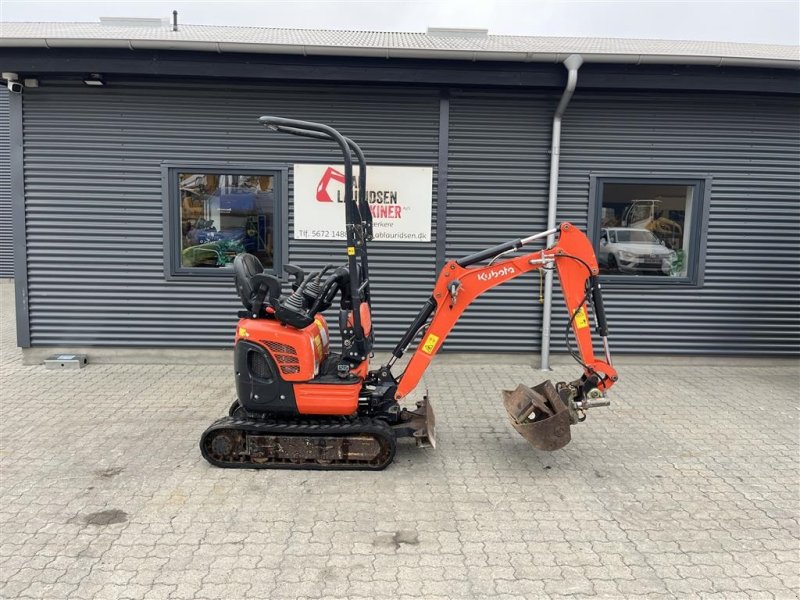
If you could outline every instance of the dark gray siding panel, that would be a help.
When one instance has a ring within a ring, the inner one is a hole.
[[[437,165],[438,95],[434,92],[358,88],[246,86],[121,83],[97,89],[45,80],[39,89],[26,91],[24,123],[31,345],[223,346],[231,343],[238,304],[231,282],[165,281],[163,271],[161,176],[161,161],[252,163],[339,162],[334,145],[265,132],[256,122],[265,113],[329,123],[362,144],[369,160],[377,164]],[[436,240],[429,243],[373,243],[372,263],[378,340],[384,348],[393,343],[432,287]],[[290,241],[289,260],[307,268],[346,261],[345,242]]]
[[[10,172],[10,129],[8,91],[4,87],[0,92],[0,278],[13,278],[13,255],[12,222],[11,183]]]
[[[546,229],[551,118],[556,97],[501,93],[454,93],[450,108],[450,148],[447,217],[447,259],[454,259],[497,243],[538,232]],[[496,288],[477,300],[465,313],[446,342],[445,348],[449,350],[498,351],[539,351],[541,335],[541,306],[539,302],[539,274],[526,275]]]
[[[785,97],[680,94],[640,95],[591,95],[577,93],[568,109],[563,128],[559,218],[585,227],[590,175],[621,171],[645,177],[652,173],[712,177],[704,284],[700,289],[683,289],[669,286],[647,287],[604,284],[613,349],[626,352],[765,355],[797,355],[800,350],[800,113],[797,98]],[[554,350],[564,350],[561,324],[567,317],[560,299],[554,301]]]
[[[264,132],[254,121],[259,115],[271,113],[331,123],[361,143],[373,164],[433,165],[436,191],[438,95],[432,91],[353,87],[222,86],[209,84],[118,84],[98,89],[46,80],[39,89],[26,90],[24,124],[31,332],[33,345],[221,346],[229,344],[238,303],[229,282],[165,281],[163,274],[161,161],[294,163],[337,160],[333,146]],[[594,173],[669,174],[712,178],[704,286],[698,288],[605,285],[614,350],[626,352],[797,355],[800,344],[800,120],[796,98],[673,93],[616,95],[578,92],[566,114],[563,132],[559,218],[586,227],[590,175]],[[558,95],[487,92],[453,92],[450,107],[450,143],[446,254],[451,258],[545,228],[551,119]],[[541,333],[538,274],[531,274],[489,292],[469,309],[445,345],[446,350],[538,351]],[[434,276],[435,240],[429,243],[373,243],[372,266],[379,347],[390,347],[431,289]],[[344,260],[344,242],[290,241],[289,260],[306,267]],[[564,303],[556,296],[553,326],[554,351],[563,350]]]
[[[570,221],[586,230],[591,173],[670,174],[712,178],[704,285],[700,288],[604,285],[614,349],[621,352],[706,354],[795,355],[800,351],[800,130],[797,99],[789,97],[736,96],[668,93],[658,94],[592,95],[578,92],[568,108],[563,125],[558,221]],[[486,246],[545,228],[551,123],[557,96],[455,93],[451,102],[450,163],[447,217],[447,256],[452,259]],[[538,277],[535,273],[493,290],[470,307],[447,342],[446,349],[502,351],[511,350],[538,351],[541,332]],[[568,317],[556,283],[552,335],[553,351],[565,351],[564,326]]]

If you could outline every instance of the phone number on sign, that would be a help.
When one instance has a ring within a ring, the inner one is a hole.
[[[334,230],[322,229],[318,230],[314,229],[315,230],[299,230],[296,236],[300,239],[346,239],[346,232],[343,230]]]

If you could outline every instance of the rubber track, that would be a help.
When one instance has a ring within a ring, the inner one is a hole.
[[[210,425],[201,436],[200,447],[203,457],[212,465],[223,468],[318,470],[383,470],[392,462],[396,449],[396,439],[392,430],[384,421],[365,417],[283,421],[259,420],[228,416],[219,419]],[[287,462],[259,463],[237,460],[229,462],[216,460],[209,451],[211,434],[219,430],[239,430],[245,434],[303,437],[331,436],[344,437],[352,435],[369,435],[377,439],[381,447],[380,453],[375,462],[341,463],[317,463],[311,462],[295,463]]]

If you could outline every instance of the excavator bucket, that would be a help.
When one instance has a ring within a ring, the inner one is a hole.
[[[533,388],[520,384],[514,391],[502,391],[504,405],[510,417],[512,426],[534,447],[541,450],[550,451],[560,449],[570,442],[570,411],[560,397],[551,381],[547,380]]]

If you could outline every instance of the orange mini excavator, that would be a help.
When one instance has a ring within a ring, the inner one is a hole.
[[[214,466],[242,468],[347,469],[381,470],[392,462],[398,438],[411,437],[421,446],[435,446],[435,420],[427,395],[410,410],[399,403],[412,392],[463,312],[479,295],[511,279],[536,269],[556,269],[570,317],[566,327],[567,345],[584,371],[576,381],[553,383],[548,380],[532,388],[523,385],[502,394],[513,427],[538,449],[555,450],[570,442],[570,426],[584,419],[587,408],[609,405],[604,393],[617,381],[607,344],[607,327],[598,278],[599,271],[593,248],[584,234],[568,223],[541,233],[503,243],[446,263],[429,297],[384,364],[371,368],[375,333],[372,320],[368,244],[372,238],[372,215],[365,199],[367,167],[360,147],[328,125],[266,116],[259,121],[270,130],[335,142],[343,153],[347,263],[340,267],[328,266],[308,274],[293,264],[284,267],[293,281],[291,294],[281,295],[281,280],[265,271],[256,256],[240,253],[234,261],[235,286],[245,309],[241,312],[235,335],[234,366],[237,396],[227,416],[214,422],[202,435],[200,446],[203,456]],[[337,300],[341,353],[331,352],[328,324],[323,315]],[[594,356],[588,308],[594,313],[596,333],[603,339],[605,361]],[[395,375],[391,369],[421,332],[420,342],[402,373]],[[554,234],[558,240],[552,247],[516,255],[521,249]],[[354,198],[353,159],[359,162],[358,198]],[[576,339],[579,354],[569,346],[570,330]]]

